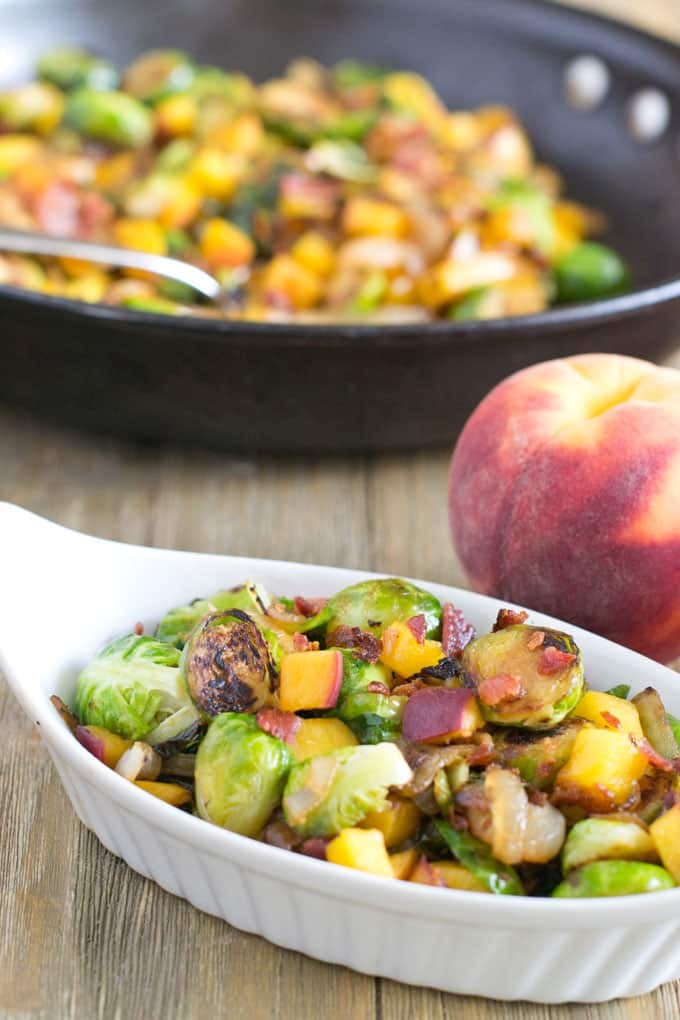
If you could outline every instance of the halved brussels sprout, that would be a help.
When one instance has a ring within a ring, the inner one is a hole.
[[[88,664],[78,677],[76,696],[76,713],[82,724],[101,726],[127,739],[139,740],[163,724],[163,739],[169,740],[192,725],[199,717],[188,696],[180,675],[179,665],[180,653],[174,648],[150,637],[131,634],[117,639],[101,650]]]
[[[633,697],[632,703],[636,706],[644,735],[654,749],[660,754],[671,760],[680,756],[680,747],[669,720],[661,697],[654,688],[648,687]]]
[[[235,609],[239,609],[249,613],[265,613],[270,599],[264,587],[247,580],[244,584],[228,589],[224,589],[207,598],[196,598],[188,604],[176,607],[168,611],[158,625],[156,631],[156,638],[182,649],[191,631],[202,618],[212,613]]]
[[[401,752],[393,743],[380,743],[376,745],[347,747],[305,760],[292,768],[283,796],[283,809],[286,820],[302,837],[335,835],[345,828],[354,826],[370,812],[386,809],[388,788],[402,786],[410,780],[412,773]]]
[[[554,274],[558,301],[563,303],[580,302],[606,298],[625,292],[630,284],[630,273],[626,264],[616,252],[601,244],[590,241],[585,241],[564,255],[554,268]]]
[[[55,85],[66,92],[78,88],[86,88],[96,90],[108,90],[117,88],[119,77],[118,72],[113,64],[82,49],[63,47],[47,52],[39,61],[37,67],[38,77]]]
[[[48,82],[33,82],[8,91],[0,93],[0,129],[9,132],[35,132],[39,134],[47,134],[55,129],[60,122],[64,108],[64,98],[60,90]]]
[[[389,741],[396,741],[401,734],[403,714],[407,698],[403,697],[363,691],[358,691],[342,699],[335,714],[347,724],[362,744],[373,744]]]
[[[141,55],[126,69],[123,79],[123,86],[126,92],[143,102],[154,104],[175,93],[187,91],[194,81],[194,66],[189,57],[179,50],[159,50],[151,50]]]
[[[332,597],[328,604],[330,615],[326,633],[330,639],[334,630],[341,626],[356,627],[379,636],[394,621],[404,621],[421,614],[426,618],[426,638],[438,638],[441,626],[441,605],[435,596],[407,581],[395,577],[365,581],[349,586]]]
[[[153,115],[144,105],[131,96],[119,91],[96,91],[87,87],[75,91],[67,97],[64,118],[66,124],[86,136],[111,145],[138,148],[147,145],[153,136]]]
[[[369,685],[373,683],[380,683],[389,689],[391,680],[391,673],[381,662],[371,663],[355,656],[350,648],[339,648],[343,658],[343,676],[340,696],[341,700],[361,692],[366,692]]]
[[[578,822],[573,826],[568,835],[561,854],[562,867],[565,874],[576,868],[597,860],[611,860],[658,861],[658,855],[653,840],[644,824],[640,822],[633,816],[627,817],[591,817]]]
[[[483,714],[488,721],[505,726],[520,726],[541,730],[554,727],[574,709],[583,692],[584,677],[581,653],[571,637],[560,631],[521,624],[479,637],[468,644],[463,653],[462,664],[476,686]],[[507,696],[503,692],[503,681],[513,681],[507,684]]]
[[[180,667],[189,694],[196,707],[207,716],[214,716],[226,712],[255,713],[261,706],[272,703],[273,671],[269,648],[259,628],[248,614],[238,609],[213,613],[201,620],[189,636],[181,656]]]
[[[551,788],[558,772],[570,756],[577,734],[585,724],[582,719],[565,719],[554,730],[529,732],[525,729],[509,729],[500,733],[494,740],[498,763],[504,767],[517,769],[522,779],[540,790],[547,790]]]
[[[557,886],[551,896],[558,898],[587,898],[632,895],[662,891],[675,887],[675,883],[670,874],[663,868],[654,864],[617,860],[591,862],[570,872],[566,879]]]
[[[224,713],[213,719],[197,751],[194,776],[196,808],[201,817],[228,830],[252,837],[257,837],[280,801],[287,775],[294,759],[288,745],[260,729],[254,716],[235,713]]]

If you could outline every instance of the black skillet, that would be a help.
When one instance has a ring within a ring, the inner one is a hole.
[[[2,338],[0,398],[62,423],[138,438],[178,440],[241,451],[364,451],[449,445],[463,420],[489,388],[508,373],[534,362],[583,351],[613,351],[660,360],[680,339],[680,49],[618,24],[536,0],[343,0],[45,0],[15,0],[0,6],[1,75],[8,80],[29,75],[35,58],[54,44],[72,42],[92,47],[122,63],[150,46],[179,45],[203,60],[245,70],[257,78],[280,72],[291,57],[308,54],[328,63],[347,57],[412,68],[428,75],[451,106],[462,107],[500,101],[517,109],[536,142],[540,157],[562,169],[571,194],[607,210],[612,226],[610,240],[632,263],[637,291],[621,298],[520,319],[468,324],[441,323],[424,326],[301,326],[174,319],[64,301],[0,287]],[[561,84],[564,62],[583,52],[599,54],[611,68],[613,86],[604,106],[592,114],[577,113],[563,102]],[[625,101],[637,88],[651,84],[670,94],[674,107],[672,127],[660,142],[643,147],[629,139],[624,120]]]

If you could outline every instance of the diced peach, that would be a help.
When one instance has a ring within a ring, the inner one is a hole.
[[[409,231],[409,222],[406,213],[399,207],[389,202],[363,196],[352,196],[346,203],[343,216],[343,228],[346,234],[352,236],[373,236],[401,238]]]
[[[454,739],[469,737],[484,724],[474,691],[467,688],[452,689],[439,687],[431,687],[415,691],[408,700],[405,707],[403,721],[403,734],[406,740],[436,743],[446,743]]]
[[[221,266],[230,268],[248,264],[255,257],[255,246],[251,238],[231,221],[216,217],[207,220],[202,231],[200,243],[201,254],[212,266]]]
[[[368,814],[360,824],[361,828],[380,830],[383,834],[386,847],[390,849],[401,844],[415,834],[422,816],[420,811],[413,801],[392,796],[388,800],[388,807],[381,812],[373,811]]]
[[[589,720],[599,728],[614,730],[641,737],[643,733],[637,708],[633,703],[599,691],[587,691],[579,702],[574,711],[575,716]]]
[[[110,768],[114,768],[125,751],[131,747],[133,742],[125,739],[115,734],[103,727],[91,725],[83,726],[76,726],[75,735],[79,742],[97,758]]]
[[[178,94],[167,97],[159,103],[155,112],[157,129],[160,134],[172,137],[186,136],[192,133],[195,125],[198,108],[195,98],[186,94]]]
[[[578,800],[594,811],[606,811],[623,804],[635,793],[638,781],[647,769],[647,757],[635,747],[626,733],[589,727],[581,730],[577,735],[569,759],[559,772],[556,781],[556,790],[568,799]]]
[[[339,697],[343,676],[343,654],[336,648],[322,651],[294,652],[286,655],[282,658],[279,695],[280,707],[285,711],[297,711],[311,709],[327,709],[335,706]]]
[[[189,175],[191,182],[202,195],[224,201],[228,201],[235,192],[247,169],[247,164],[243,156],[238,153],[228,153],[216,147],[205,147],[198,152],[192,161],[189,168]]]
[[[406,678],[419,672],[426,667],[433,666],[445,656],[440,642],[429,640],[419,643],[412,630],[403,622],[398,621],[387,627],[382,636],[383,647],[380,658],[382,662],[400,676]]]
[[[413,848],[389,855],[394,877],[401,880],[407,880],[415,867],[418,859],[418,851],[414,848]]]
[[[391,863],[386,849],[382,832],[376,829],[346,828],[327,845],[326,852],[327,861],[386,877],[394,877]]]
[[[179,807],[187,804],[191,802],[192,798],[191,791],[178,784],[152,781],[136,780],[134,785],[173,806]]]
[[[445,884],[448,888],[476,892],[489,893],[489,889],[465,867],[453,861],[438,861],[433,864],[442,877]]]
[[[300,723],[290,747],[298,762],[308,758],[315,757],[346,746],[354,746],[359,742],[349,727],[339,719],[329,718],[300,719]],[[304,653],[308,655],[313,653]]]
[[[322,234],[316,231],[308,231],[301,236],[291,249],[292,256],[298,263],[311,272],[324,277],[329,275],[333,270],[335,262],[334,248],[330,241]]]
[[[654,820],[650,827],[650,833],[662,862],[667,871],[671,874],[676,883],[680,884],[680,802]]]

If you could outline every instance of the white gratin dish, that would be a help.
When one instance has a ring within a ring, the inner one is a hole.
[[[680,976],[680,890],[617,898],[572,901],[498,896],[438,889],[373,876],[290,853],[220,829],[155,799],[102,765],[73,738],[48,699],[53,692],[71,702],[78,670],[105,641],[142,621],[150,631],[167,607],[250,578],[272,590],[310,596],[327,595],[369,575],[363,572],[292,563],[170,551],[124,545],[75,533],[9,504],[0,504],[0,657],[10,685],[28,717],[38,726],[76,813],[106,847],[136,871],[202,910],[278,945],[369,974],[448,991],[505,1000],[594,1002],[644,993]],[[567,627],[581,647],[590,685],[603,689],[625,681],[636,691],[650,684],[658,689],[671,712],[680,715],[680,677],[667,668],[592,634],[534,613],[531,622]],[[489,629],[501,604],[490,597],[420,581],[441,599],[454,602],[482,633]],[[37,641],[34,609],[42,611]]]

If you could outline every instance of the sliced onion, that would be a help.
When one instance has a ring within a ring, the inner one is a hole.
[[[504,863],[512,865],[520,863],[524,858],[524,847],[528,810],[528,800],[520,777],[515,773],[505,769],[490,767],[485,776],[485,791],[490,804],[493,827],[492,848],[494,855]]]
[[[532,863],[544,863],[553,859],[560,851],[564,842],[566,831],[566,823],[561,811],[547,803],[542,805],[529,804],[527,810],[527,819],[524,846],[523,860]]]
[[[329,789],[338,766],[336,761],[332,756],[322,755],[309,760],[304,785],[285,798],[285,808],[287,821],[294,827],[303,825],[308,815],[325,797]]]
[[[137,741],[125,751],[116,764],[115,771],[122,776],[130,781],[143,780],[156,780],[160,774],[162,762],[160,755],[148,744],[142,741]]]

